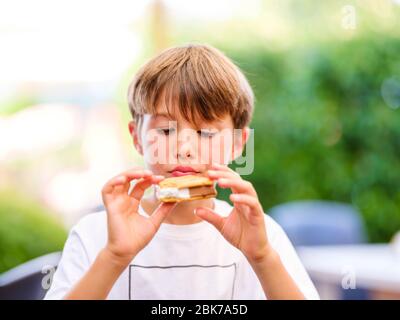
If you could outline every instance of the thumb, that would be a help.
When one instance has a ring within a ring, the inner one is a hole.
[[[194,210],[194,214],[198,215],[197,216],[213,225],[218,231],[221,231],[223,227],[224,223],[224,218],[222,217],[214,211],[208,208],[203,207],[199,207]]]
[[[162,202],[155,210],[151,215],[149,218],[156,227],[158,229],[163,221],[174,207],[176,206],[176,202]]]

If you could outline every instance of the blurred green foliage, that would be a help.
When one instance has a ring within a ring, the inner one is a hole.
[[[37,101],[37,100],[34,96],[26,94],[20,94],[18,95],[14,97],[14,95],[11,99],[4,101],[0,101],[0,116],[8,116],[28,108],[38,102]]]
[[[0,273],[29,260],[48,253],[62,250],[67,234],[64,228],[58,223],[55,220],[48,211],[32,200],[27,199],[27,197],[10,192],[0,192]]]
[[[277,52],[270,51],[264,47],[225,51],[245,72],[251,83],[256,95],[256,109],[251,127],[255,129],[255,171],[248,179],[254,183],[265,210],[280,203],[302,199],[321,199],[342,201],[353,204],[363,214],[371,241],[388,241],[395,232],[400,229],[400,108],[389,108],[382,96],[382,86],[384,81],[400,75],[400,39],[383,34],[371,33],[348,40],[328,42],[316,41],[303,47],[299,46]],[[393,94],[400,99],[400,81],[399,86],[391,89],[398,91]]]

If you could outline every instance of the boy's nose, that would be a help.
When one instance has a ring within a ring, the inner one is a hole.
[[[179,146],[178,147],[177,157],[181,159],[192,158],[193,158],[193,151],[191,146],[190,143],[185,143]]]
[[[198,142],[197,140],[196,142],[196,136],[193,132],[185,131],[181,131],[179,135],[176,147],[177,149],[177,158],[180,159],[191,159],[195,158],[195,151],[194,149]]]

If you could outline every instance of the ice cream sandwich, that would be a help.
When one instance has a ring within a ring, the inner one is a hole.
[[[163,202],[178,202],[183,201],[203,199],[213,197],[215,197],[217,194],[215,187],[214,182],[206,177],[202,176],[190,175],[183,175],[185,176],[167,178],[161,181],[156,187],[156,194],[159,200]]]

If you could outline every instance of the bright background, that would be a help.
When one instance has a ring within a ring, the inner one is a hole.
[[[105,181],[117,173],[142,162],[130,141],[127,126],[129,115],[126,99],[127,86],[134,73],[142,63],[164,48],[190,42],[208,43],[222,50],[244,70],[256,94],[256,112],[251,127],[255,129],[255,172],[246,178],[254,183],[266,212],[272,207],[290,201],[310,199],[332,200],[350,204],[361,213],[370,242],[389,242],[400,227],[400,2],[386,0],[332,1],[283,0],[131,1],[83,1],[16,0],[1,2],[0,10],[0,273],[30,259],[52,251],[61,250],[68,230],[81,216],[101,206],[100,190]]]

